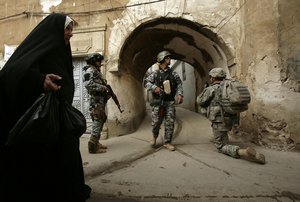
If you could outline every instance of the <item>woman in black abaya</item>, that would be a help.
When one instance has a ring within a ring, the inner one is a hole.
[[[41,93],[48,91],[59,91],[59,100],[65,100],[71,104],[73,99],[74,91],[73,68],[71,50],[69,41],[72,36],[74,21],[66,15],[53,13],[48,16],[38,24],[19,46],[7,62],[0,72],[0,124],[1,128],[0,143],[1,166],[0,197],[4,197],[4,201],[48,201],[57,202],[61,201],[68,202],[83,202],[88,198],[91,190],[86,184],[85,186],[81,155],[79,149],[79,138],[72,139],[62,138],[56,142],[45,145],[26,145],[15,147],[8,147],[4,146],[9,131],[24,113],[33,103]],[[62,137],[67,134],[61,134]]]

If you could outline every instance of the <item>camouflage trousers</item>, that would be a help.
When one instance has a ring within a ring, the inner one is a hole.
[[[154,137],[156,138],[158,137],[160,128],[163,121],[164,121],[165,132],[164,139],[164,143],[171,143],[174,130],[175,119],[176,117],[176,113],[174,101],[169,101],[171,102],[165,102],[164,106],[153,106],[152,109],[152,132]]]
[[[93,122],[92,123],[92,128],[91,135],[99,140],[100,138],[101,133],[105,122],[107,118],[105,111],[105,105],[97,104],[89,110],[91,111],[90,114]]]
[[[214,144],[218,151],[222,153],[230,156],[235,158],[239,158],[238,151],[241,148],[238,146],[229,144],[228,132],[229,130],[223,127],[222,128],[223,124],[221,123],[212,123],[212,127],[214,136]],[[231,130],[231,127],[230,128]]]

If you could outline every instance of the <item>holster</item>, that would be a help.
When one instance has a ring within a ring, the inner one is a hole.
[[[164,106],[160,106],[159,111],[158,113],[159,117],[163,117],[165,115],[165,111],[166,111]]]
[[[153,93],[152,96],[153,98],[150,104],[150,106],[159,106],[163,105],[163,100],[162,96],[158,96],[158,95]]]
[[[157,106],[161,105],[162,101],[161,99],[154,98],[150,104],[150,106]]]

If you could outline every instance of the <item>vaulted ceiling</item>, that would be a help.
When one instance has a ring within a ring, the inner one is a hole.
[[[168,50],[173,54],[172,58],[186,62],[192,65],[199,74],[203,77],[207,76],[209,70],[215,66],[223,66],[227,64],[227,58],[231,57],[228,49],[215,33],[203,26],[194,22],[180,18],[159,18],[145,23],[136,28],[127,39],[121,51],[119,61],[119,70],[133,75],[137,80],[141,81],[145,73],[150,66],[156,62],[156,55],[163,50]]]

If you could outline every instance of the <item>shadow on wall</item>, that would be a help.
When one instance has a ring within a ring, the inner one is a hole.
[[[108,132],[108,136],[111,137],[121,136],[129,134],[135,132],[139,127],[141,123],[144,119],[146,115],[146,111],[142,111],[142,112],[134,117],[131,117],[126,120],[126,122],[124,121],[119,121],[118,118],[115,118],[115,120],[107,120],[106,125],[107,123]]]

